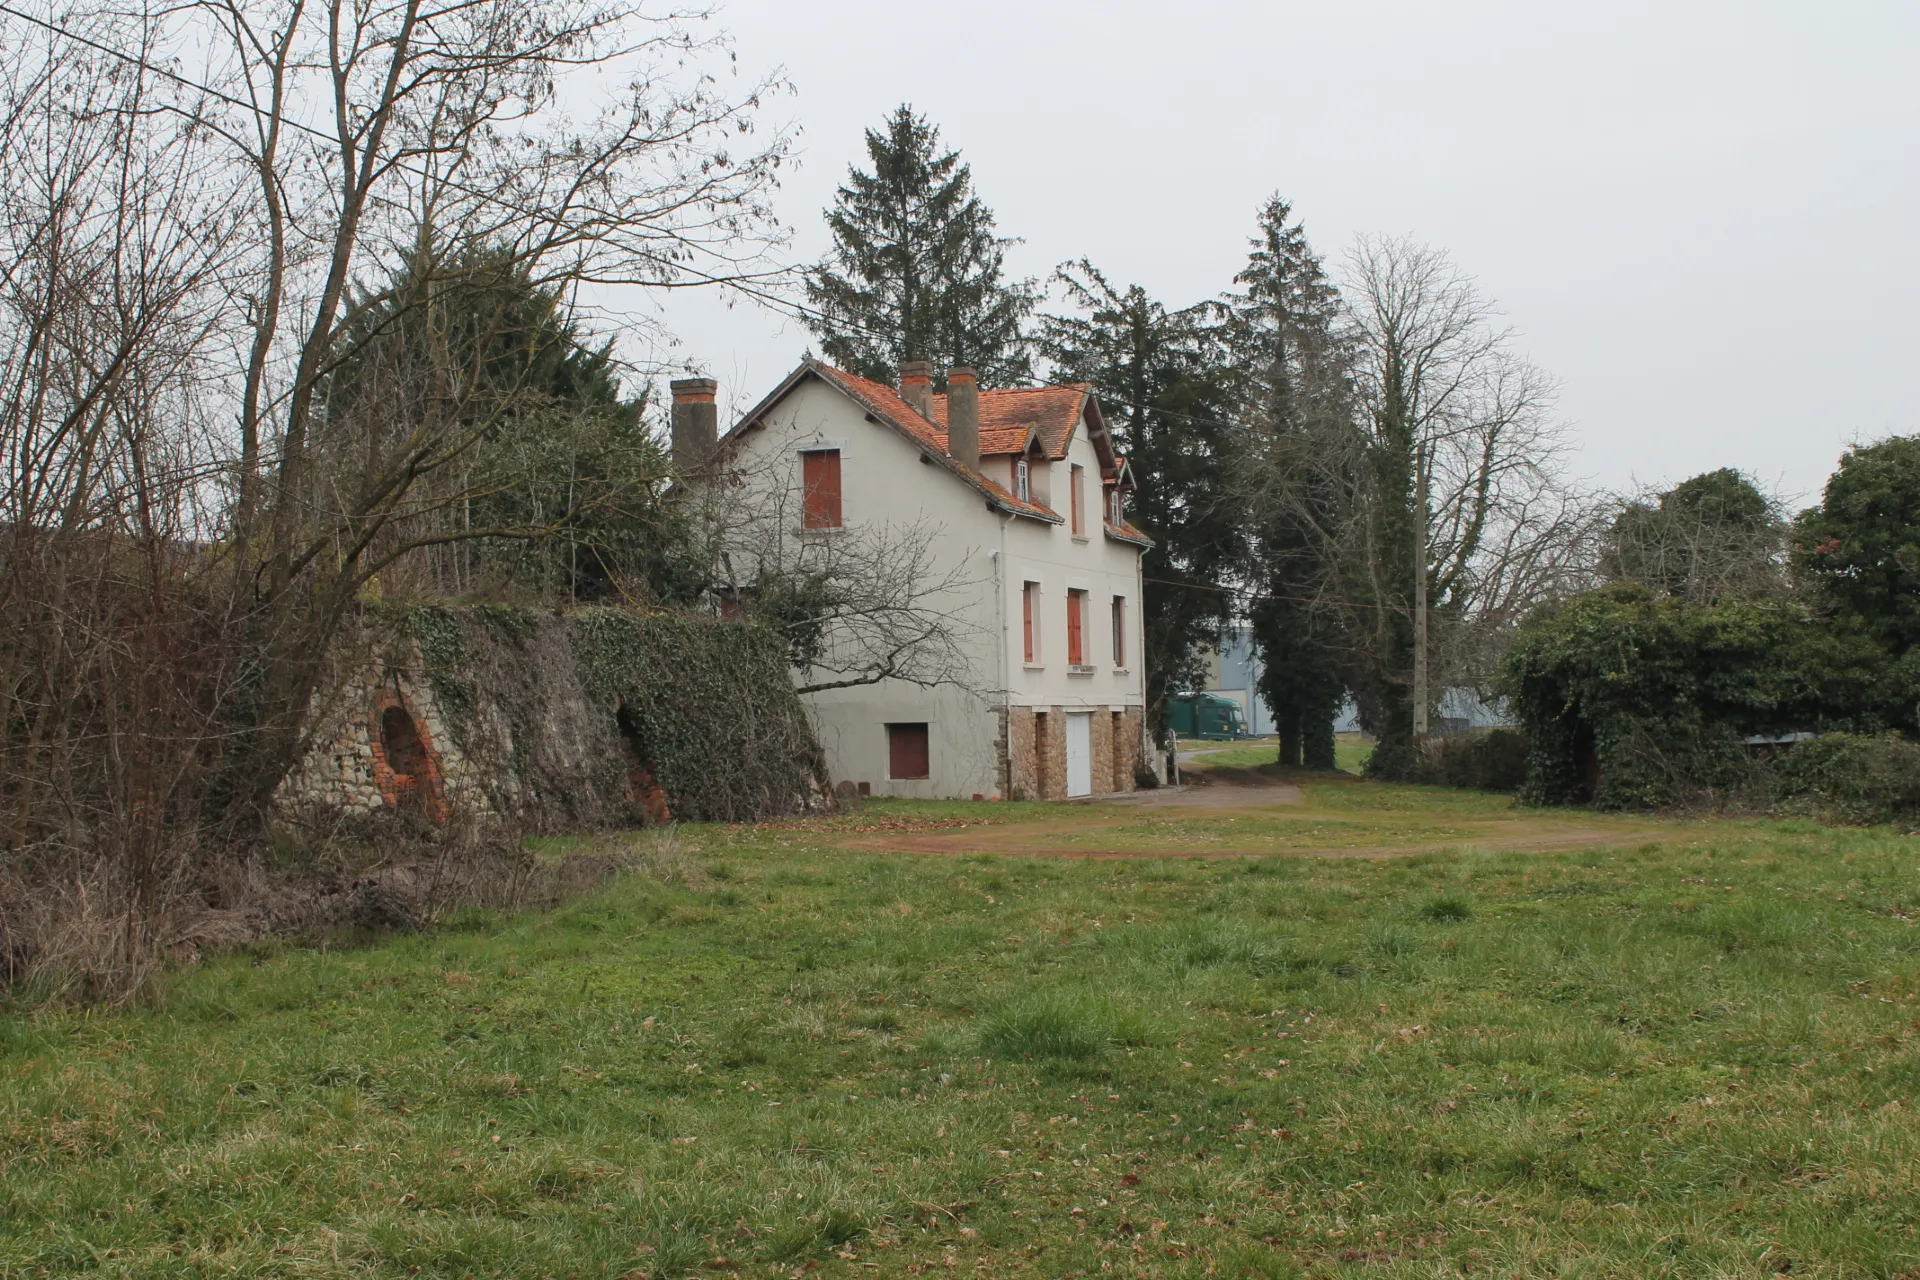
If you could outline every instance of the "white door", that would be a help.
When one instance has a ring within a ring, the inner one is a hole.
[[[1070,797],[1091,795],[1091,713],[1069,713],[1066,717],[1066,793]]]

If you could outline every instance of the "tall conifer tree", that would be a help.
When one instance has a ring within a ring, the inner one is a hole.
[[[1275,195],[1262,205],[1247,265],[1234,279],[1240,290],[1224,300],[1238,411],[1247,430],[1239,442],[1247,465],[1238,471],[1250,518],[1248,580],[1254,594],[1250,620],[1264,663],[1260,692],[1277,720],[1281,764],[1333,768],[1333,724],[1345,691],[1342,599],[1351,593],[1342,567],[1356,502],[1353,473],[1360,441],[1352,428],[1348,349],[1339,331],[1339,296],[1286,201]]]
[[[1158,735],[1165,695],[1191,685],[1200,655],[1211,648],[1231,614],[1230,577],[1243,552],[1240,512],[1231,492],[1233,404],[1221,335],[1209,305],[1171,312],[1137,285],[1118,288],[1088,262],[1064,265],[1056,276],[1074,311],[1044,318],[1043,347],[1061,377],[1093,384],[1120,452],[1126,456],[1138,482],[1138,499],[1130,518],[1156,541],[1145,559],[1143,619],[1149,712]]]
[[[902,104],[881,129],[865,134],[871,173],[853,167],[826,216],[835,246],[806,282],[814,314],[809,320],[827,360],[869,378],[891,383],[902,360],[929,360],[938,376],[950,365],[972,365],[985,385],[1015,386],[1032,378],[1024,325],[1039,296],[1032,281],[1007,281],[1004,274],[1005,249],[1018,241],[996,236],[994,216],[973,191],[970,170],[955,151],[942,149],[937,127]]]

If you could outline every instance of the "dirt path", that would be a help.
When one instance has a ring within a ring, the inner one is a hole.
[[[1203,772],[1196,771],[1185,774],[1187,785],[1162,790],[1138,791],[1115,797],[1102,797],[1083,803],[1145,809],[1206,809],[1211,810],[1273,807],[1298,804],[1304,798],[1301,789],[1293,783],[1272,778],[1250,769],[1216,768]]]
[[[1255,845],[1223,847],[1102,848],[1088,845],[1089,835],[1137,824],[1149,814],[1192,812],[1196,820],[1218,830],[1210,820],[1300,818],[1303,838],[1316,832],[1314,820],[1365,827],[1365,815],[1298,813],[1305,796],[1299,786],[1247,769],[1220,769],[1189,775],[1189,786],[1062,805],[1060,816],[1039,822],[991,823],[941,831],[880,833],[847,838],[841,847],[862,852],[948,856],[989,855],[1010,857],[1110,860],[1188,857],[1231,859],[1290,853],[1307,857],[1380,859],[1451,850],[1548,852],[1634,843],[1660,835],[1657,827],[1640,824],[1582,824],[1554,818],[1462,818],[1450,824],[1468,828],[1442,839],[1348,846],[1323,844],[1307,837],[1293,842],[1283,834]]]

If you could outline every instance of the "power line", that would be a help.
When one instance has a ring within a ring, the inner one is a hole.
[[[0,12],[194,91],[253,114],[282,122],[290,129],[315,137],[333,146],[340,144],[340,138],[285,114],[274,113],[254,102],[242,99],[131,54],[0,2]],[[483,190],[407,161],[396,159],[390,167],[438,182],[448,189],[469,195],[525,217],[551,220],[549,212],[529,209],[503,197],[497,190]],[[696,278],[691,284],[672,280],[647,281],[645,287],[670,288],[701,287],[712,285],[740,288],[751,296],[757,295],[740,283],[751,276],[718,277],[686,264],[666,264],[655,254],[636,251],[636,256],[657,266],[666,266]]]
[[[1150,577],[1144,577],[1144,582],[1235,596],[1248,602],[1279,601],[1403,612],[1405,607],[1374,602],[1312,596],[1297,596],[1263,592],[1245,591],[1236,588]]]
[[[0,2],[0,12],[221,102],[280,121],[293,130],[335,145],[340,141],[336,136],[285,114],[274,115],[268,109],[47,20]],[[751,279],[778,276],[777,269],[754,276],[717,276],[687,264],[672,264],[673,270],[694,278],[689,282],[666,280],[650,281],[641,287],[677,288],[717,286],[732,289],[776,311],[802,321],[822,321],[872,338],[891,339],[891,332],[828,316],[825,312],[748,283]],[[498,191],[482,190],[402,160],[392,167],[440,182],[451,190],[479,198],[526,217],[541,218],[550,216],[503,198]],[[1245,429],[1246,423],[1155,408],[1156,416],[1233,430]],[[1089,383],[1098,392],[1122,403],[1127,398],[1118,390]],[[657,255],[640,253],[641,259],[663,266]]]

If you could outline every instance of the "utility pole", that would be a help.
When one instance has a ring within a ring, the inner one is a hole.
[[[1428,612],[1427,520],[1428,486],[1423,446],[1418,447],[1415,454],[1416,480],[1416,496],[1414,518],[1413,688],[1412,692],[1413,734],[1416,743],[1423,741],[1429,733]]]

